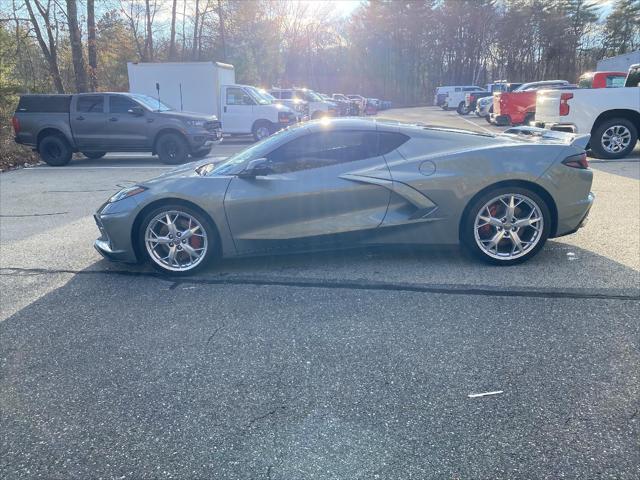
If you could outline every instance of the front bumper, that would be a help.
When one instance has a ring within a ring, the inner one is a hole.
[[[100,237],[94,241],[94,248],[105,258],[109,260],[128,263],[137,263],[138,261],[133,246],[130,233],[131,229],[130,221],[131,215],[127,213],[126,215],[119,214],[109,215],[94,214],[94,218],[95,222],[100,232]]]

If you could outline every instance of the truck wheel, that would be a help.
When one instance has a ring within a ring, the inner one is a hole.
[[[269,136],[274,132],[269,122],[265,121],[259,121],[254,124],[252,131],[255,141],[259,141]]]
[[[490,107],[490,108],[487,115],[484,117],[487,122],[491,124],[491,113],[493,113],[493,107]]]
[[[630,121],[624,118],[614,118],[605,120],[601,123],[593,130],[592,139],[590,143],[592,152],[599,158],[608,159],[618,159],[627,156],[634,148],[638,139],[638,131],[634,124]]]
[[[66,139],[59,135],[50,135],[41,140],[38,149],[41,158],[50,166],[63,166],[69,163],[72,157],[72,150]]]
[[[175,133],[165,133],[158,139],[156,147],[157,153],[163,163],[172,164],[178,164],[186,161],[189,151],[186,142],[183,137]]]
[[[469,113],[466,109],[465,102],[460,102],[460,103],[457,108],[456,111],[459,115],[465,115]]]
[[[524,119],[523,125],[526,126],[530,126],[529,123],[535,120],[535,112],[530,112],[528,113],[527,113]]]
[[[211,151],[211,147],[206,147],[192,152],[191,151],[190,156],[193,158],[198,159],[206,157],[210,152]]]
[[[104,157],[106,154],[106,152],[82,152],[83,155],[88,158],[93,159],[98,159]]]
[[[449,108],[447,104],[446,103],[441,106],[442,110],[447,111],[449,110]]]

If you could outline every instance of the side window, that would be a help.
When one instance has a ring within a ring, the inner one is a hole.
[[[239,88],[227,88],[226,93],[226,105],[253,105],[254,103],[247,93],[243,89]]]
[[[403,134],[394,132],[378,132],[378,155],[384,155],[389,153],[396,149],[409,140],[409,137]]]
[[[109,96],[109,113],[127,113],[129,109],[140,105],[135,102],[129,98],[124,96]]]
[[[291,99],[292,97],[292,92],[290,91],[281,91],[281,99]]]
[[[101,95],[83,95],[78,97],[77,102],[76,108],[78,112],[89,113],[104,113],[104,97]]]
[[[461,88],[457,87],[456,89],[455,87],[455,92],[460,92],[461,90]]]
[[[314,133],[295,139],[272,152],[268,157],[273,169],[277,173],[285,173],[318,168],[355,161],[377,156],[377,133],[372,131],[338,131],[330,132]]]
[[[617,76],[607,76],[606,81],[606,87],[623,87],[625,83],[625,77]]]

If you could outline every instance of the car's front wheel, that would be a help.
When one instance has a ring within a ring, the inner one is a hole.
[[[199,150],[193,151],[190,154],[191,157],[197,159],[203,158],[207,156],[211,151],[211,147],[206,147]]]
[[[191,274],[203,268],[214,259],[217,237],[215,228],[207,216],[192,208],[180,204],[162,206],[150,212],[142,221],[139,233],[139,251],[144,252],[154,267],[166,273],[176,275],[184,275]]]
[[[182,136],[176,133],[165,133],[158,139],[156,147],[157,153],[162,162],[169,164],[178,164],[186,161],[189,151],[186,141]]]
[[[518,187],[505,187],[489,191],[474,200],[463,219],[461,227],[461,239],[464,246],[472,255],[486,262],[498,265],[511,265],[521,263],[534,256],[543,246],[549,236],[551,224],[551,214],[546,202],[537,194],[529,189]]]
[[[466,110],[466,106],[465,102],[460,102],[456,110],[459,115],[466,115],[469,113],[467,109]]]

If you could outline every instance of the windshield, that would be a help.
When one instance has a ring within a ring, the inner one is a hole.
[[[211,173],[213,175],[226,175],[239,165],[246,161],[260,158],[268,154],[280,141],[283,137],[291,133],[294,129],[301,128],[306,128],[303,126],[298,126],[284,129],[270,136],[246,149],[241,151],[230,157],[223,163],[217,166]]]
[[[277,99],[272,95],[265,90],[263,89],[257,89],[260,95],[268,100],[272,103],[277,102],[278,99]]]
[[[174,110],[173,108],[156,98],[141,94],[132,94],[132,97],[137,101],[150,110],[155,111],[167,111]]]
[[[306,100],[310,102],[320,102],[324,100],[319,96],[319,95],[314,92],[310,90],[304,90],[297,93],[304,98]]]
[[[261,105],[267,105],[273,103],[272,100],[263,95],[257,88],[250,86],[246,87],[245,88],[245,89],[256,103],[260,104]]]

